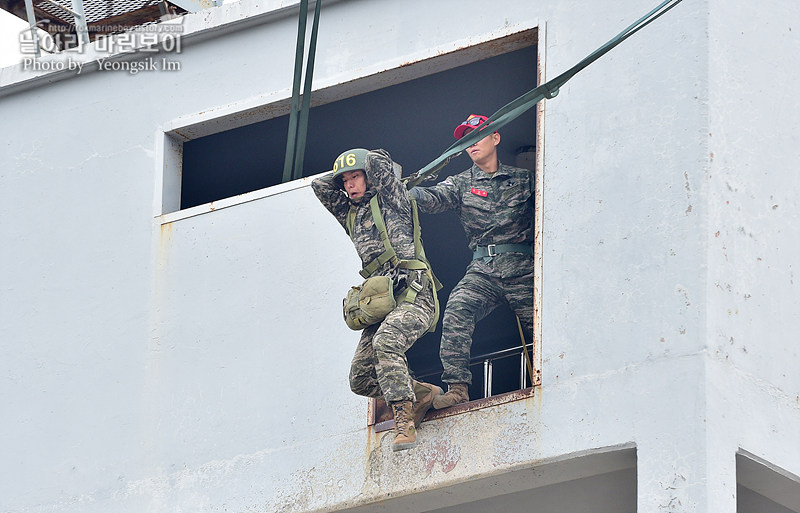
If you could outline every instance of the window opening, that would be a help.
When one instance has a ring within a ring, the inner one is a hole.
[[[403,168],[405,175],[422,168],[453,143],[453,127],[471,113],[490,114],[520,95],[536,87],[538,80],[536,30],[527,33],[524,47],[456,67],[310,109],[303,177],[329,171],[333,159],[346,147],[386,148]],[[282,180],[289,116],[286,115],[183,142],[179,208],[184,209],[279,184]],[[501,305],[475,327],[471,352],[472,383],[469,392],[473,400],[528,390],[532,385],[528,377],[515,316],[507,306]],[[453,287],[464,274],[472,255],[467,246],[464,231],[455,212],[434,215],[420,214],[426,253],[444,287],[439,296],[444,306]],[[522,167],[533,168],[535,158],[537,109],[532,109],[501,129],[501,141],[498,152],[501,162]],[[440,322],[436,331],[421,338],[407,354],[411,370],[415,377],[444,387],[440,380],[442,369],[439,357]],[[439,174],[438,181],[469,168],[473,163],[465,153],[451,161]],[[379,424],[393,417],[384,402],[376,401],[371,406],[373,423]],[[527,341],[529,350],[533,350],[532,341]]]
[[[311,176],[330,169],[332,160],[345,147],[384,147],[402,165],[407,174],[424,166],[452,143],[452,123],[478,108],[491,112],[536,84],[529,77],[536,74],[536,46],[525,48],[310,109],[303,176]],[[289,120],[288,114],[278,117],[183,142],[179,209],[185,209],[275,185],[281,183]],[[502,129],[501,160],[513,162],[515,148],[535,144],[535,114],[533,110]],[[453,160],[440,176],[464,166],[466,155]],[[495,75],[506,73],[489,81],[475,78]]]
[[[515,315],[506,305],[501,305],[477,325],[473,337],[470,368],[474,377],[468,393],[478,408],[482,399],[508,394],[526,395],[519,392],[533,386],[528,375]],[[463,92],[451,91],[449,95],[457,95],[462,111],[460,116],[455,116],[456,122],[470,113],[483,113],[490,114],[512,99],[535,87],[537,83],[536,47],[534,46],[480,62],[483,69],[477,70],[468,65],[457,70],[465,77],[498,77],[481,81],[482,85],[478,88]],[[452,289],[463,276],[472,256],[466,245],[466,236],[455,211],[434,215],[420,214],[427,255],[444,287],[440,294],[440,300],[444,306]],[[536,130],[536,108],[501,129],[501,141],[498,152],[501,162],[532,169],[536,161],[530,156],[535,152]],[[441,321],[435,333],[424,335],[407,353],[410,369],[416,378],[447,388],[441,381],[442,368],[438,353],[441,330]],[[378,431],[390,427],[391,412],[383,401],[377,400],[373,406],[373,420]],[[466,154],[452,160],[439,174],[436,182],[471,167],[472,163]],[[454,125],[451,121],[442,131],[447,137],[437,151],[428,155],[437,155],[453,142],[452,131]],[[406,175],[428,163],[430,158],[411,167],[403,163]],[[496,87],[502,90],[502,95],[485,98],[486,91]],[[533,341],[527,340],[528,351],[533,352]],[[437,412],[431,411],[429,417],[436,416]],[[438,98],[449,98],[447,93]]]

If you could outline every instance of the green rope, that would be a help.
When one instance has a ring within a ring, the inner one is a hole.
[[[286,182],[291,180],[293,164],[293,158],[295,151],[294,147],[296,138],[300,83],[301,78],[305,36],[305,31],[307,19],[308,0],[301,0],[296,47],[296,52],[294,70],[294,74],[291,106],[284,167],[282,181]]]
[[[498,130],[530,109],[543,99],[553,99],[558,93],[560,88],[575,75],[625,40],[674,7],[683,0],[666,0],[564,73],[526,93],[509,103],[490,116],[484,124],[492,123],[492,131]],[[406,187],[410,189],[440,170],[453,158],[469,147],[485,137],[486,133],[481,130],[473,130],[448,148],[436,159],[418,171],[405,178]]]
[[[306,141],[312,82],[315,59],[315,54],[320,13],[321,9],[321,1],[317,1],[316,3],[309,48],[309,53],[306,70],[306,75],[304,81],[304,87],[297,140],[294,166],[293,179],[298,179],[302,177],[304,156]]]
[[[312,29],[308,60],[306,70],[302,107],[299,107],[300,86],[308,10],[308,0],[301,0],[298,27],[291,106],[283,175],[282,181],[285,182],[302,177],[302,167],[304,156],[307,128],[307,124],[317,36],[321,6],[321,1],[316,1],[314,18]]]

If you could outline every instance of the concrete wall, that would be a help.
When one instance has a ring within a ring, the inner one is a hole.
[[[313,198],[306,179],[240,205],[163,224],[160,217],[163,132],[186,118],[211,122],[220,115],[285,99],[289,94],[296,25],[294,2],[236,3],[187,17],[180,72],[127,73],[97,71],[66,78],[56,74],[33,75],[9,68],[0,71],[0,117],[6,130],[0,159],[3,281],[0,308],[3,420],[0,424],[0,510],[5,512],[328,511],[508,473],[600,448],[636,446],[639,511],[735,511],[734,455],[740,447],[799,475],[800,387],[795,339],[798,297],[792,269],[797,247],[797,109],[789,93],[798,76],[798,15],[790,0],[760,4],[757,13],[721,2],[688,0],[574,78],[544,110],[542,327],[543,385],[533,398],[426,423],[420,431],[421,445],[408,453],[392,454],[389,439],[366,428],[366,400],[350,394],[345,377],[356,338],[340,321],[339,297],[357,278],[357,258],[340,228]],[[562,72],[654,6],[649,1],[629,0],[614,3],[502,0],[458,3],[347,1],[325,3],[314,82],[324,88],[529,28],[539,27],[546,79]],[[449,506],[447,494],[431,493],[425,508]]]
[[[739,6],[715,1],[710,3],[709,32],[708,135],[708,173],[705,179],[708,191],[707,254],[707,350],[709,446],[715,452],[728,455],[737,448],[752,452],[776,466],[800,475],[800,445],[797,438],[800,409],[800,379],[796,371],[800,362],[797,343],[800,285],[794,276],[798,263],[800,232],[798,200],[800,180],[796,171],[800,158],[800,107],[790,91],[800,78],[800,39],[796,28],[800,23],[800,8],[792,1],[772,1],[756,6]],[[719,498],[733,494],[732,460],[720,458],[709,470],[720,477],[714,488]]]

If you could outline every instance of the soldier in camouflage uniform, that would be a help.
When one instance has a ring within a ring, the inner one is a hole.
[[[400,302],[380,323],[369,326],[363,330],[351,366],[349,378],[351,390],[358,395],[375,398],[382,397],[392,408],[395,418],[395,434],[393,450],[407,449],[416,445],[416,426],[431,406],[434,397],[442,392],[438,386],[411,380],[405,353],[434,323],[435,312],[433,286],[423,272],[399,268],[388,260],[370,276],[391,276],[395,284],[395,294],[413,282],[422,283],[423,287],[412,302]],[[355,149],[342,153],[334,165],[334,172],[312,181],[312,188],[318,199],[347,230],[347,217],[353,205],[355,213],[351,237],[364,268],[384,252],[385,248],[372,216],[369,199],[378,194],[380,208],[391,245],[401,260],[415,259],[411,199],[406,189],[394,173],[390,156],[386,151]]]
[[[506,303],[517,315],[528,340],[533,340],[533,308],[534,176],[532,171],[508,166],[499,162],[497,155],[500,133],[487,130],[485,116],[471,115],[455,129],[454,135],[458,140],[473,129],[486,130],[487,135],[466,150],[475,164],[471,168],[432,187],[415,187],[410,192],[416,198],[421,212],[436,213],[452,210],[458,211],[473,257],[464,276],[450,293],[443,318],[440,356],[443,366],[442,380],[448,384],[448,391],[434,399],[433,408],[442,408],[469,401],[468,389],[472,379],[469,365],[472,336],[476,323],[485,317],[501,303]]]

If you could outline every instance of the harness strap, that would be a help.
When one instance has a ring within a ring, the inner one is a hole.
[[[523,349],[527,368],[531,386],[534,386],[536,383],[534,370],[531,357],[528,351],[526,340],[522,329],[521,322],[518,315],[516,319]]]
[[[385,251],[365,267],[360,273],[365,279],[370,276],[387,262],[391,261],[393,265],[397,265],[398,259],[395,251],[389,241],[388,234],[383,217],[378,204],[378,196],[376,195],[370,199],[370,206],[373,220],[379,232]]]
[[[421,238],[421,229],[419,219],[417,202],[415,198],[411,197],[413,230],[413,234],[415,247],[415,256],[426,264],[429,272],[429,277],[434,285],[434,296],[436,301],[437,315],[438,320],[438,297],[435,292],[442,289],[443,285],[436,277],[433,273],[432,269],[427,260]]]
[[[362,277],[368,278],[386,263],[391,261],[398,268],[415,271],[419,280],[415,278],[409,282],[407,277],[407,287],[396,295],[396,302],[414,302],[418,293],[425,289],[431,283],[434,302],[434,318],[428,332],[434,331],[440,315],[440,307],[437,292],[442,289],[442,284],[433,273],[430,265],[425,255],[421,237],[421,231],[416,200],[411,197],[413,237],[416,259],[398,259],[396,252],[391,245],[384,219],[379,207],[378,196],[374,195],[369,202],[374,224],[378,230],[385,249],[383,253],[366,265],[360,272]],[[352,240],[354,236],[354,228],[357,207],[351,205],[346,221],[346,228]]]
[[[477,246],[473,254],[473,260],[481,258],[491,258],[498,254],[514,252],[528,254],[533,254],[533,250],[530,244],[491,244],[487,246]]]
[[[370,200],[370,206],[373,220],[379,232],[385,251],[380,255],[368,264],[359,272],[365,279],[369,277],[387,262],[391,261],[396,265],[398,261],[396,253],[389,241],[385,223],[379,208],[378,199],[377,195]],[[351,205],[346,222],[346,227],[352,241],[354,234],[353,229],[354,227],[357,207]]]

